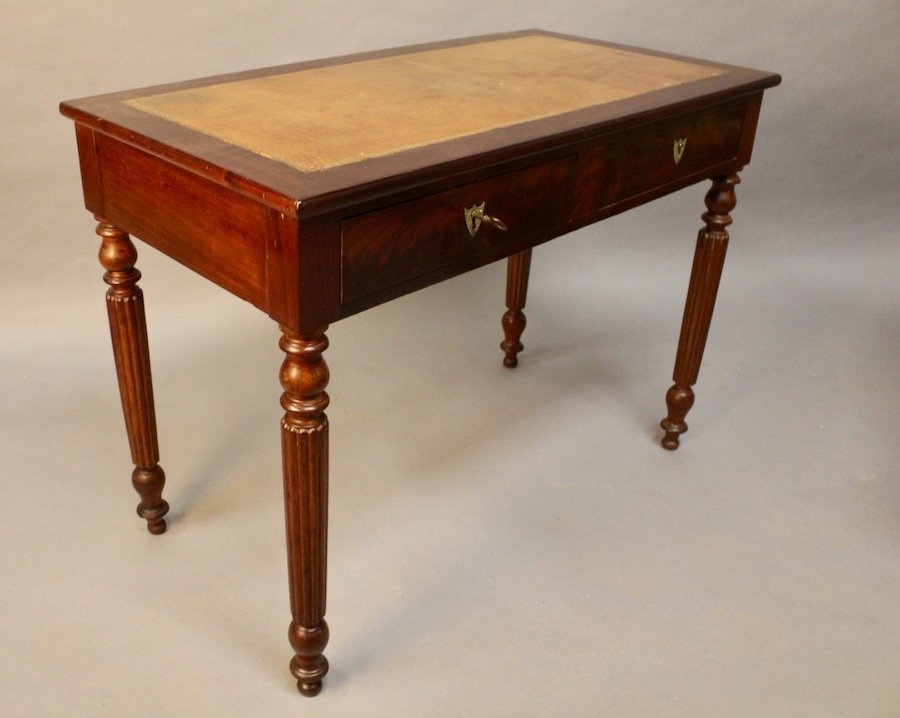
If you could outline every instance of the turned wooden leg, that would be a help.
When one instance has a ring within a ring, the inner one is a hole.
[[[165,515],[170,507],[161,497],[165,481],[164,472],[158,464],[159,456],[147,334],[142,290],[136,285],[141,275],[135,267],[137,252],[127,233],[99,218],[97,234],[103,239],[98,258],[105,269],[104,280],[109,287],[106,296],[112,342],[121,397],[133,463],[132,483],[140,497],[137,514],[148,521],[148,531],[153,534],[162,534],[166,529]]]
[[[661,442],[664,449],[673,450],[678,448],[680,435],[689,429],[684,419],[694,402],[693,386],[696,382],[711,320],[729,238],[726,228],[732,221],[730,214],[736,203],[734,187],[741,181],[736,174],[716,177],[704,200],[708,210],[702,217],[705,223],[698,236],[673,375],[674,384],[667,392],[666,399],[668,415],[660,424],[666,434]]]
[[[505,353],[503,361],[504,366],[511,368],[516,367],[518,362],[517,355],[524,347],[520,340],[526,325],[526,318],[522,310],[525,307],[532,249],[530,248],[509,257],[508,262],[506,300],[507,310],[501,319],[505,337],[500,346]]]
[[[286,411],[281,427],[288,563],[292,620],[289,629],[289,640],[296,654],[289,665],[301,693],[310,697],[318,694],[329,667],[323,652],[330,636],[325,620],[326,586],[328,466],[328,420],[324,411],[330,401],[325,389],[329,379],[329,371],[322,354],[329,344],[323,330],[311,336],[301,336],[283,327],[280,345],[285,354],[279,378],[284,391],[280,402]]]

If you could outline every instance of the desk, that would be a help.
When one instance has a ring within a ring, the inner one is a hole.
[[[325,617],[328,452],[326,329],[330,323],[487,263],[508,257],[506,311],[502,318],[504,365],[515,368],[521,351],[531,247],[701,180],[712,178],[697,244],[663,430],[662,446],[675,450],[686,425],[724,260],[739,170],[750,161],[763,90],[781,81],[774,74],[540,31],[526,31],[417,46],[263,69],[64,102],[60,112],[74,120],[86,208],[97,217],[111,334],[141,516],[153,535],[165,532],[164,474],[159,461],[144,304],[130,233],[267,313],[280,325],[282,408],[281,432],[291,612],[291,671],[304,695],[318,694],[329,665],[323,654],[330,634]]]

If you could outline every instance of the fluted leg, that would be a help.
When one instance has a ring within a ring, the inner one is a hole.
[[[153,534],[162,534],[166,529],[165,515],[170,507],[161,497],[165,481],[164,472],[158,464],[159,456],[147,334],[142,290],[137,285],[141,275],[135,267],[137,252],[127,233],[99,218],[97,233],[103,240],[98,258],[105,269],[104,280],[109,287],[106,296],[112,342],[123,409],[134,467],[132,483],[140,497],[137,514],[148,521],[148,530]]]
[[[280,401],[286,412],[281,424],[288,563],[292,621],[289,628],[289,640],[295,652],[290,667],[301,693],[310,697],[318,694],[329,666],[323,652],[330,636],[325,620],[328,469],[328,421],[324,411],[330,401],[325,389],[329,379],[329,371],[321,353],[329,346],[323,330],[312,336],[300,336],[283,327],[280,345],[286,355],[279,375],[284,392]]]
[[[706,226],[699,231],[673,375],[674,384],[668,391],[666,397],[668,415],[660,424],[666,434],[661,442],[664,449],[673,450],[678,448],[680,435],[689,429],[684,419],[694,402],[693,386],[697,381],[699,369],[710,325],[729,238],[726,228],[732,221],[730,214],[736,203],[734,187],[740,180],[737,174],[715,177],[705,200],[708,211],[702,216]]]
[[[505,354],[503,365],[510,368],[516,367],[518,362],[517,355],[524,347],[520,340],[526,325],[526,318],[523,312],[526,300],[532,250],[530,248],[509,257],[508,261],[506,303],[508,308],[502,318],[502,325],[504,332],[504,340],[500,346]]]

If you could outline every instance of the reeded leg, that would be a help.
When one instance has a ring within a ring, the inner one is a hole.
[[[684,419],[694,402],[693,386],[696,382],[709,329],[729,238],[726,228],[732,221],[730,214],[736,203],[734,186],[741,181],[737,175],[713,177],[713,185],[704,199],[708,210],[702,217],[706,226],[699,231],[673,375],[674,384],[668,391],[666,397],[668,415],[660,424],[666,434],[661,442],[664,449],[673,450],[678,448],[680,435],[689,429]]]
[[[325,620],[328,469],[328,421],[324,411],[330,401],[325,389],[329,379],[329,371],[321,353],[329,346],[323,330],[311,336],[300,336],[283,327],[280,346],[286,355],[279,375],[284,392],[280,401],[286,412],[281,425],[288,563],[292,621],[289,628],[289,640],[296,654],[289,665],[301,693],[310,697],[318,694],[329,666],[323,652],[330,636]]]
[[[123,409],[134,467],[132,482],[141,499],[137,509],[138,515],[147,520],[149,533],[160,534],[166,531],[165,515],[170,507],[161,497],[165,481],[164,472],[158,464],[159,456],[147,334],[142,290],[136,285],[141,275],[135,267],[137,252],[127,233],[97,217],[99,221],[96,232],[103,239],[98,258],[105,269],[104,280],[109,286],[106,296],[112,342]]]
[[[508,309],[502,317],[502,325],[505,337],[500,346],[505,353],[503,365],[510,368],[516,367],[518,362],[517,355],[524,347],[520,340],[526,325],[526,318],[522,310],[525,306],[531,259],[531,250],[530,248],[509,257],[508,262],[506,301]]]

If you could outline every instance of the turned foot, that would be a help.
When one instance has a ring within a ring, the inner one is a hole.
[[[689,428],[683,419],[694,403],[694,391],[689,387],[680,387],[674,384],[667,393],[666,400],[669,415],[659,423],[665,432],[665,435],[661,442],[663,447],[668,450],[676,450],[679,445],[679,435],[686,432]]]
[[[136,468],[132,475],[132,483],[141,498],[141,502],[137,505],[137,514],[148,522],[148,530],[151,534],[158,535],[164,533],[167,527],[164,517],[169,509],[169,505],[161,496],[165,481],[165,475],[160,465],[156,465],[151,469],[144,469]]]
[[[319,625],[311,629],[302,628],[292,621],[289,631],[289,640],[296,654],[290,664],[291,673],[297,680],[297,688],[303,695],[311,697],[316,695],[321,691],[323,678],[327,674],[329,667],[328,661],[322,654],[328,642],[329,634],[327,623],[323,620]]]
[[[524,346],[518,339],[521,335],[526,325],[526,317],[522,311],[515,309],[510,309],[502,316],[502,325],[505,336],[505,340],[501,342],[500,347],[505,353],[503,361],[504,367],[513,368],[517,366],[518,362],[517,354],[523,350]]]
[[[531,254],[531,248],[511,256],[508,261],[506,303],[508,308],[502,318],[502,326],[504,333],[504,340],[499,344],[505,355],[503,361],[504,366],[511,368],[517,367],[518,361],[517,355],[525,348],[520,339],[526,325],[526,318],[522,310],[525,306],[530,268]]]
[[[673,375],[674,384],[666,394],[667,416],[660,424],[665,433],[661,443],[666,450],[678,449],[680,435],[688,430],[684,419],[694,402],[694,393],[691,387],[696,383],[709,330],[729,238],[726,228],[733,221],[729,213],[735,206],[734,186],[740,181],[737,175],[715,177],[711,188],[704,199],[708,210],[702,215],[705,225],[698,236]]]

